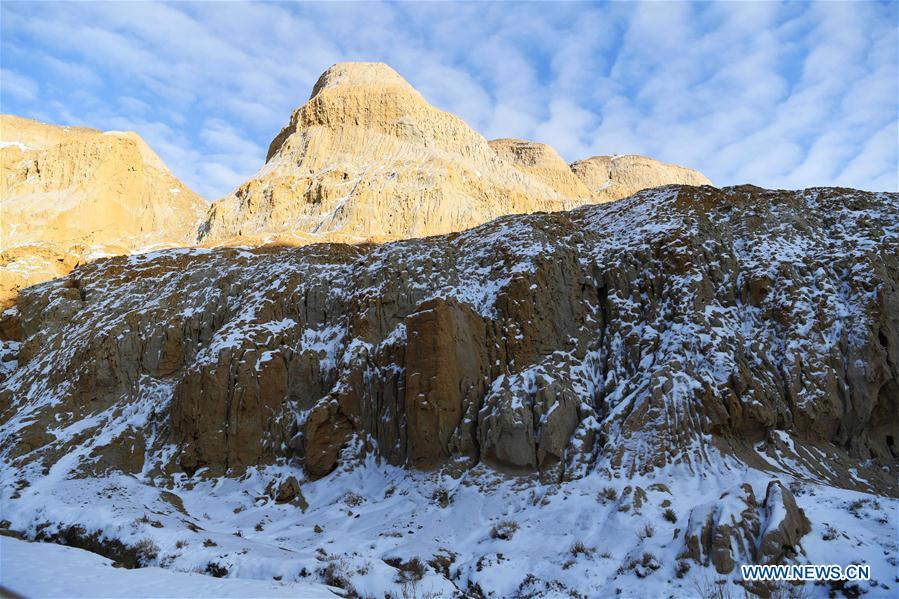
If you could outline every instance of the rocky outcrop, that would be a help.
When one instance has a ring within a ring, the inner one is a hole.
[[[794,558],[801,550],[800,539],[811,530],[811,525],[803,510],[798,507],[794,495],[779,481],[774,480],[769,483],[766,492],[762,524],[758,540],[756,557],[757,563],[778,563],[787,558]]]
[[[759,535],[759,517],[756,499],[751,486],[746,484],[723,494],[719,499],[692,509],[685,534],[683,558],[690,558],[703,565],[712,564],[718,573],[723,574],[729,573],[741,562],[752,562],[755,554],[755,544]]]
[[[137,250],[188,244],[193,241],[196,229],[207,208],[206,203],[173,176],[154,152],[135,133],[103,132],[84,128],[55,126],[9,115],[0,115],[0,194],[3,217],[0,221],[0,309],[7,307],[21,288],[66,273],[75,265],[101,255],[131,253]]]
[[[269,488],[269,494],[277,504],[291,503],[299,507],[304,511],[308,508],[308,503],[305,498],[300,487],[299,481],[295,477],[291,475],[280,481],[272,481]]]
[[[695,170],[672,164],[660,162],[644,156],[634,155],[618,155],[614,156],[597,156],[571,163],[571,170],[594,195],[594,200],[599,202],[616,200],[633,194],[644,189],[671,184],[700,185],[712,185],[711,181],[701,173]]]
[[[723,494],[719,499],[692,510],[684,539],[684,551],[681,557],[687,557],[705,565],[712,564],[719,574],[729,574],[739,563],[773,564],[793,559],[802,551],[800,539],[812,529],[804,512],[797,505],[793,494],[777,480],[772,480],[768,485],[763,505],[758,505],[752,487],[746,484]]]
[[[899,275],[896,196],[833,188],[780,193],[754,188],[669,187],[642,192],[626,200],[557,213],[503,218],[463,233],[387,244],[180,250],[99,260],[79,267],[68,277],[24,290],[15,313],[17,339],[5,342],[17,364],[0,384],[2,459],[50,462],[81,447],[106,447],[100,458],[84,459],[85,470],[130,469],[139,463],[144,472],[217,475],[275,461],[299,464],[313,477],[325,475],[360,452],[374,452],[390,463],[430,469],[482,463],[504,470],[542,473],[558,481],[598,470],[629,475],[670,467],[701,470],[720,453],[753,467],[896,496],[896,419],[884,418],[894,406],[899,369]],[[753,505],[747,494],[733,510],[764,546],[794,543],[804,528],[781,489],[769,489],[770,500],[793,516],[759,518],[758,527],[741,514]],[[139,421],[143,445],[109,440],[127,438]]]

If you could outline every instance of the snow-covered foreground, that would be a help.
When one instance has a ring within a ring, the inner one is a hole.
[[[610,479],[597,473],[562,485],[525,477],[507,477],[479,467],[457,478],[434,473],[415,473],[369,462],[301,485],[309,508],[274,503],[265,491],[270,481],[299,471],[275,468],[253,471],[241,480],[222,478],[197,483],[184,480],[167,492],[130,476],[46,482],[38,479],[12,500],[9,485],[3,492],[4,519],[26,535],[48,534],[74,524],[130,545],[150,545],[149,563],[158,567],[130,570],[112,568],[108,560],[75,549],[3,539],[3,585],[26,596],[165,596],[172,593],[193,596],[326,596],[325,583],[339,585],[363,597],[525,596],[530,597],[695,597],[721,580],[739,597],[739,569],[727,577],[681,557],[689,512],[716,501],[722,493],[748,482],[760,496],[773,475],[722,461],[718,472],[698,476],[674,470],[650,478]],[[873,581],[859,585],[866,597],[896,597],[898,501],[780,476],[814,524],[803,540],[799,563],[847,565],[855,561],[871,564]],[[803,597],[828,597],[831,587],[824,583],[803,588]],[[220,580],[195,572],[212,572],[226,577]]]
[[[0,584],[7,590],[29,598],[70,598],[165,597],[274,597],[335,598],[335,594],[322,585],[306,583],[217,578],[196,573],[175,572],[156,567],[133,569],[114,568],[112,561],[90,552],[79,549],[46,543],[33,543],[13,538],[0,536]]]

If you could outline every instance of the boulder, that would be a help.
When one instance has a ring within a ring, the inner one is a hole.
[[[271,493],[275,502],[280,504],[289,503],[296,503],[304,512],[307,508],[308,504],[302,493],[299,482],[292,474],[285,479],[275,485],[273,480]]]
[[[799,508],[792,493],[780,481],[774,480],[768,484],[764,503],[762,524],[756,556],[757,563],[779,563],[786,559],[795,557],[802,551],[800,543],[802,537],[811,531],[811,525],[803,510]]]

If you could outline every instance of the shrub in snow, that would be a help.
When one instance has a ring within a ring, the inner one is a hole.
[[[661,567],[661,565],[653,554],[649,552],[645,552],[640,559],[632,559],[620,568],[617,573],[622,574],[628,571],[633,571],[636,576],[640,578],[645,578]]]
[[[571,554],[576,557],[579,555],[591,556],[594,552],[596,548],[591,548],[586,546],[582,541],[577,541],[571,546],[570,551]]]
[[[519,526],[515,521],[505,520],[500,522],[491,529],[491,539],[509,540],[513,537],[514,533],[518,530]]]
[[[617,492],[614,488],[610,487],[606,487],[598,493],[597,497],[597,501],[604,504],[617,500]]]
[[[158,545],[151,538],[144,538],[133,547],[138,561],[141,565],[147,565],[152,562],[158,557],[159,551]]]
[[[396,582],[403,584],[412,582],[416,582],[422,579],[425,573],[425,567],[419,558],[415,557],[405,562],[397,558],[385,560],[385,562],[397,569]]]
[[[353,585],[351,584],[345,561],[336,557],[330,557],[328,564],[323,567],[318,569],[317,572],[325,584],[343,589],[351,596],[355,596],[357,594]]]
[[[227,568],[215,562],[210,562],[206,564],[205,572],[210,575],[217,578],[221,578],[226,577],[229,573]]]

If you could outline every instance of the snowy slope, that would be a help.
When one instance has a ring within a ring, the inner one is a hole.
[[[152,563],[177,572],[205,572],[211,563],[228,571],[226,582],[247,581],[247,586],[224,586],[213,578],[193,596],[204,597],[257,592],[269,597],[292,587],[272,583],[275,576],[285,583],[326,582],[353,589],[362,596],[404,596],[413,586],[394,565],[418,558],[424,566],[423,578],[413,584],[418,596],[518,596],[572,596],[696,597],[697,587],[740,580],[738,572],[725,576],[680,557],[686,523],[692,509],[704,505],[737,483],[748,482],[762,493],[769,476],[749,469],[712,472],[699,479],[677,468],[648,478],[610,479],[597,474],[560,486],[524,478],[510,480],[481,469],[457,479],[437,474],[418,474],[372,463],[302,485],[309,509],[274,504],[263,493],[274,471],[252,472],[245,480],[221,480],[173,489],[183,504],[183,513],[160,495],[160,490],[126,477],[70,481],[45,492],[23,493],[23,501],[3,503],[16,507],[3,516],[30,535],[44,523],[77,523],[132,543],[151,538],[160,550]],[[803,541],[801,562],[847,565],[855,561],[871,564],[874,581],[860,585],[868,597],[895,597],[899,501],[786,478],[782,479],[798,491],[797,498],[815,524]],[[42,589],[19,558],[10,559],[4,544],[3,583],[27,596],[39,595]],[[509,539],[493,538],[493,528],[512,522],[517,528]],[[75,559],[63,550],[47,566],[66,568]],[[829,585],[809,586],[806,597],[828,597]],[[635,488],[646,489],[647,500],[635,507]],[[673,523],[663,517],[666,499],[677,519]],[[649,568],[641,567],[644,554],[654,557]],[[678,569],[685,562],[689,569],[679,578]],[[144,572],[115,569],[116,575]],[[831,526],[837,538],[826,540]]]
[[[33,543],[8,537],[0,537],[0,584],[8,590],[30,598],[57,598],[72,599],[80,597],[97,599],[123,597],[139,598],[194,597],[238,597],[242,598],[267,597],[288,597],[333,598],[337,595],[321,585],[304,583],[284,583],[250,580],[214,578],[196,573],[181,573],[154,567],[133,570],[114,568],[111,561],[96,554],[79,549],[44,543]]]

